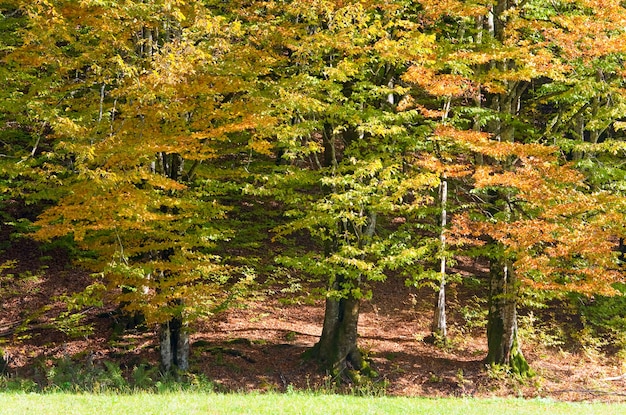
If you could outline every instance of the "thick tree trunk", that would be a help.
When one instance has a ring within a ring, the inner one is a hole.
[[[186,372],[189,368],[189,336],[187,328],[180,316],[178,317],[172,317],[168,322],[161,324],[160,331],[160,350],[162,367],[165,372],[169,372],[175,370]],[[158,171],[165,176],[173,180],[178,180],[183,176],[184,159],[179,154],[171,153],[160,153],[160,157],[156,157],[159,164]],[[164,260],[168,260],[173,253],[172,249],[166,249],[157,254]],[[166,213],[177,208],[170,208],[162,205],[161,210]],[[165,278],[168,276],[164,273],[160,278]]]
[[[160,331],[159,335],[160,347],[161,365],[164,372],[171,372],[174,365],[174,353],[172,347],[170,324],[171,323],[167,322],[160,325]]]
[[[161,364],[164,372],[172,372],[175,368],[181,371],[187,371],[189,368],[189,335],[184,324],[178,319],[173,319],[168,322],[161,324],[160,329],[160,344]]]
[[[339,299],[327,298],[326,303],[323,331],[320,338],[313,351],[314,355],[320,363],[336,377],[348,376],[354,380],[352,374],[356,371],[363,371],[367,368],[357,344],[357,330],[359,314],[359,300],[351,297]]]
[[[500,365],[508,367],[514,373],[527,376],[530,372],[529,367],[523,355],[518,342],[517,309],[518,284],[511,266],[508,262],[492,261],[490,273],[490,290],[488,322],[487,326],[488,348],[487,363]]]
[[[4,351],[2,350],[0,350],[0,375],[6,375],[8,372],[8,363],[6,357],[5,359]]]
[[[355,383],[359,382],[360,373],[370,376],[375,374],[364,360],[357,344],[360,300],[349,295],[343,298],[327,298],[322,333],[318,342],[311,351],[311,355],[338,380],[349,379]],[[333,131],[332,125],[325,123],[323,133],[324,155],[324,167],[330,167],[334,174],[341,160],[343,155],[338,149],[339,145],[338,138]],[[372,237],[376,226],[376,212],[370,212],[368,224],[359,238],[359,246],[368,243]],[[335,235],[334,231],[325,243],[325,255],[330,255],[338,250],[338,237],[343,231],[339,230]],[[351,141],[358,139],[359,135],[353,127],[342,133],[343,145],[347,146]],[[342,288],[342,280],[340,276],[332,282],[331,289],[338,290]],[[349,95],[351,86],[347,84],[344,89],[344,94]],[[330,193],[335,192],[334,188],[325,189]],[[358,281],[354,281],[354,285],[358,285]],[[342,223],[337,223],[339,229]]]

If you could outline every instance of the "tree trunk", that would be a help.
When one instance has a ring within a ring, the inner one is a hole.
[[[447,333],[446,310],[446,269],[445,244],[446,244],[445,229],[447,222],[447,211],[446,213],[448,191],[446,178],[444,177],[441,183],[440,192],[440,201],[442,210],[441,215],[441,228],[440,235],[441,251],[440,274],[440,284],[434,311],[434,315],[431,330],[433,339],[446,342]]]
[[[323,330],[318,343],[314,346],[313,353],[319,362],[337,378],[347,376],[354,381],[356,372],[362,372],[368,368],[357,345],[357,329],[359,314],[359,300],[353,297],[341,298],[343,299],[327,298],[326,303]]]
[[[180,319],[176,318],[160,325],[160,344],[161,364],[164,372],[171,372],[175,368],[181,371],[187,371],[189,368],[189,335],[187,329]]]
[[[512,268],[508,261],[492,261],[490,272],[490,287],[489,310],[487,327],[488,347],[487,363],[506,366],[514,373],[524,376],[530,374],[529,366],[524,357],[520,348],[518,340],[517,313],[516,307],[517,305],[518,285]]]
[[[0,350],[0,375],[7,375],[8,373],[8,363],[6,357],[5,359],[4,351],[2,350]]]

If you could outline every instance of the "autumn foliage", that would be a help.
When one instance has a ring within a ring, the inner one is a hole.
[[[327,287],[325,328],[317,350],[319,360],[340,374],[351,368],[368,371],[357,346],[358,305],[371,294],[369,283],[403,273],[413,285],[446,284],[434,265],[443,258],[470,256],[489,260],[495,281],[513,271],[524,289],[614,295],[616,283],[624,283],[624,268],[618,257],[626,235],[625,98],[623,61],[626,55],[626,9],[620,1],[473,1],[438,0],[377,2],[328,0],[291,2],[260,1],[13,1],[2,4],[2,24],[8,28],[0,40],[0,74],[5,86],[0,93],[0,131],[4,148],[0,168],[3,207],[12,201],[38,206],[32,237],[45,242],[66,237],[85,254],[78,259],[99,275],[93,290],[130,313],[143,314],[148,324],[187,324],[243,299],[256,274],[265,272],[232,254],[238,244],[246,245],[239,215],[247,198],[263,200],[280,210],[280,221],[255,231],[285,249],[276,253],[276,265],[319,280]],[[505,293],[491,293],[491,305],[509,297],[514,311],[520,284]],[[444,200],[437,192],[445,181],[451,196]]]

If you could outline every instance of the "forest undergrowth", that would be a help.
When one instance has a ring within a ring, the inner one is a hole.
[[[4,390],[45,391],[57,390],[103,392],[194,390],[228,392],[282,392],[295,390],[366,395],[417,396],[498,396],[547,397],[558,400],[626,401],[626,354],[617,334],[591,323],[609,307],[605,299],[586,300],[587,321],[571,299],[553,299],[543,307],[534,307],[530,297],[520,312],[522,347],[534,373],[532,377],[515,377],[502,367],[486,365],[485,304],[480,298],[482,267],[472,260],[460,261],[456,270],[465,277],[449,286],[450,333],[446,343],[428,341],[435,292],[429,287],[418,289],[406,286],[402,278],[393,278],[375,288],[376,295],[363,305],[359,326],[359,340],[363,354],[379,376],[360,384],[340,384],[302,354],[319,339],[323,319],[323,300],[297,283],[260,285],[257,295],[244,303],[195,324],[191,337],[191,371],[187,374],[164,376],[159,369],[158,347],[153,331],[140,324],[133,327],[111,305],[91,306],[70,314],[63,294],[81,291],[92,279],[91,275],[68,262],[65,251],[52,247],[43,247],[26,239],[15,240],[1,255],[3,312],[0,324],[2,342],[1,347],[6,364],[0,386]]]

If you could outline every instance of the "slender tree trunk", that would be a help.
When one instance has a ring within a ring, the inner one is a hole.
[[[441,215],[441,227],[440,236],[441,250],[440,273],[440,284],[434,311],[434,315],[431,330],[433,339],[446,342],[447,333],[446,310],[446,258],[444,254],[446,242],[445,229],[447,222],[447,206],[448,184],[445,176],[441,183],[440,191]]]
[[[181,371],[187,371],[189,368],[189,335],[187,329],[180,319],[176,318],[160,325],[160,346],[161,364],[164,372],[171,372],[175,368]]]
[[[509,367],[512,372],[522,375],[526,375],[530,373],[529,367],[522,353],[518,339],[517,314],[517,304],[518,286],[513,269],[508,261],[492,261],[490,272],[490,292],[488,322],[487,326],[488,348],[487,363]]]

